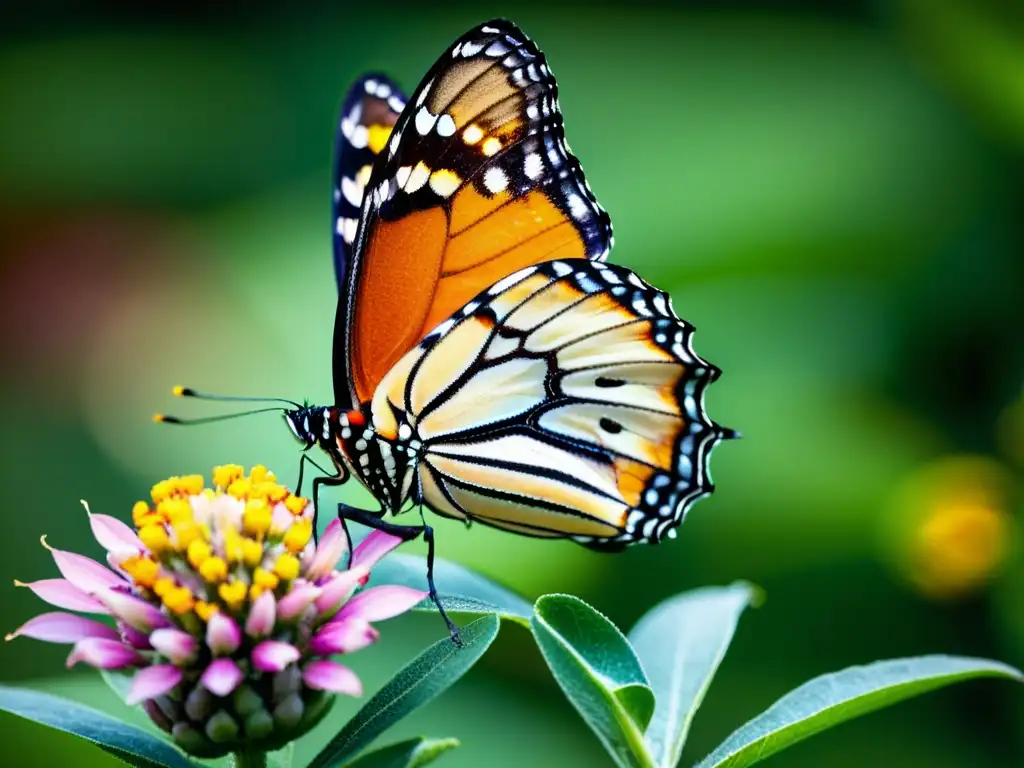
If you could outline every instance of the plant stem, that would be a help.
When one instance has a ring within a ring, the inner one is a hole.
[[[233,768],[266,768],[267,764],[267,758],[265,752],[258,750],[241,750],[233,754]]]

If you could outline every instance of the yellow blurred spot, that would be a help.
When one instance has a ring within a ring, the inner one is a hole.
[[[215,604],[202,601],[196,601],[193,609],[197,616],[205,622],[209,621],[213,614],[219,612],[219,607]]]
[[[191,504],[185,499],[178,497],[163,500],[157,506],[157,512],[173,525],[176,525],[191,520],[193,515]]]
[[[181,586],[170,590],[163,595],[162,599],[167,608],[177,615],[181,615],[193,610],[195,603],[195,599],[190,590],[186,587]]]
[[[212,552],[210,545],[205,540],[197,540],[190,543],[187,548],[187,558],[190,564],[197,569],[211,556]]]
[[[266,534],[270,527],[272,519],[272,512],[267,502],[262,499],[250,499],[246,504],[243,519],[243,530],[250,535],[261,538]]]
[[[296,519],[285,533],[283,541],[285,548],[294,553],[301,552],[309,541],[312,535],[312,521],[304,519]]]
[[[249,474],[250,481],[255,485],[274,479],[272,473],[263,465],[254,465]]]
[[[218,488],[225,489],[234,481],[244,476],[244,468],[236,464],[228,464],[214,467],[212,477],[214,486]]]
[[[477,124],[472,123],[463,131],[463,141],[468,145],[472,145],[478,142],[484,136],[484,132]]]
[[[241,581],[236,580],[231,582],[221,584],[218,588],[218,595],[228,606],[232,610],[237,610],[245,600],[248,590],[247,585]]]
[[[302,514],[308,504],[308,500],[302,497],[290,495],[285,500],[285,506],[292,514],[297,516]]]
[[[213,556],[204,560],[198,568],[199,573],[207,582],[212,583],[223,581],[227,576],[228,570],[227,563],[220,557]]]
[[[252,602],[259,598],[261,594],[266,590],[258,585],[254,584],[249,587],[249,598]]]
[[[236,529],[228,528],[223,531],[225,556],[229,562],[234,563],[241,562],[243,558],[242,537]]]
[[[155,561],[149,558],[141,556],[135,556],[127,559],[121,563],[121,567],[133,580],[136,585],[146,588],[153,588],[158,580],[160,569],[159,564]]]
[[[150,508],[146,501],[137,501],[132,508],[132,516],[133,522],[136,527],[141,527],[143,519],[150,514]]]
[[[241,542],[242,556],[242,560],[245,565],[250,568],[256,567],[262,560],[264,549],[261,543],[251,538],[243,537]]]
[[[172,394],[175,396],[180,397],[184,396],[185,387],[178,385],[172,388]]]
[[[1002,465],[988,457],[970,456],[951,456],[935,461],[908,478],[899,489],[892,514],[891,546],[897,559],[896,564],[910,583],[922,594],[938,599],[959,597],[982,589],[1001,568],[1008,554],[1013,522],[1006,509],[1011,484],[1008,473]]]
[[[177,486],[179,491],[187,495],[198,495],[204,487],[205,483],[202,475],[195,474],[180,477]]]
[[[157,596],[162,598],[177,586],[175,580],[170,577],[162,577],[157,579],[153,586],[153,591]]]
[[[251,483],[249,479],[242,477],[229,484],[226,490],[228,494],[238,499],[244,499],[248,494],[251,487]]]
[[[176,540],[176,548],[180,551],[187,551],[193,542],[204,540],[204,532],[201,526],[193,522],[187,522],[174,528],[174,532]]]
[[[145,546],[152,552],[157,554],[167,549],[170,544],[169,536],[165,528],[162,524],[145,524],[139,531],[138,535]]]
[[[281,579],[287,581],[294,580],[298,576],[300,568],[299,560],[294,555],[287,553],[282,553],[278,558],[274,566],[274,573]]]
[[[390,135],[392,130],[390,126],[376,124],[368,126],[368,130],[367,145],[374,154],[379,154],[386,144]]]
[[[163,423],[166,419],[166,415],[159,413],[153,415],[152,420],[155,423]]]
[[[253,574],[253,581],[255,585],[271,590],[276,589],[279,583],[279,576],[275,573],[266,570],[262,568],[256,568]]]
[[[174,482],[175,478],[161,481],[152,486],[151,491],[151,496],[154,503],[158,503],[170,497],[174,490]]]

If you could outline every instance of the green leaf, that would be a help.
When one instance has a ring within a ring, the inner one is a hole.
[[[111,689],[120,701],[125,702],[131,685],[131,675],[129,675],[117,670],[100,670],[100,675],[102,679]]]
[[[446,752],[454,749],[460,745],[459,740],[453,738],[443,739],[429,739],[420,737],[395,744],[365,754],[345,768],[420,768],[433,762]]]
[[[436,559],[434,565],[434,576],[441,601],[447,611],[454,613],[492,614],[528,626],[532,612],[531,606],[524,598],[477,573],[451,561]],[[426,588],[426,560],[422,557],[400,553],[392,553],[374,567],[370,581],[375,584],[397,584],[422,589]],[[436,608],[428,598],[418,605],[416,609],[436,612]]]
[[[469,624],[461,630],[463,647],[459,648],[447,637],[433,644],[400,671],[374,695],[311,762],[309,768],[327,768],[351,759],[392,725],[441,694],[468,671],[487,649],[498,634],[500,622],[496,615],[488,615]]]
[[[67,699],[36,691],[0,686],[0,709],[24,718],[80,737],[94,743],[126,763],[141,768],[195,768],[196,764],[165,742],[141,729]]]
[[[697,768],[738,768],[751,765],[795,743],[835,725],[900,701],[956,682],[981,677],[1002,677],[1024,682],[1024,674],[1010,666],[991,660],[939,655],[883,661],[854,667],[815,678],[782,697],[764,712],[738,729],[697,766]]]
[[[641,665],[628,641],[609,620],[580,599],[566,595],[545,595],[535,605],[531,628],[540,649],[555,678],[571,702],[620,766],[654,766],[643,739],[643,733],[654,711],[655,701]]]
[[[267,762],[268,768],[291,768],[293,762],[295,747],[295,742],[289,742],[286,746],[279,750],[267,754]]]
[[[746,583],[737,583],[730,586],[699,589],[676,596],[661,603],[646,614],[629,633],[629,638],[650,679],[656,702],[653,718],[644,738],[659,768],[673,768],[678,764],[692,720],[731,641],[741,612],[755,597],[755,589]]]

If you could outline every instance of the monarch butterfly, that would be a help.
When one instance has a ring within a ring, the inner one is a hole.
[[[670,297],[625,268],[604,263],[613,244],[611,224],[565,142],[555,80],[537,46],[509,21],[497,20],[475,27],[450,45],[408,99],[385,75],[366,75],[356,82],[342,105],[334,172],[334,254],[339,291],[334,350],[335,405],[283,408],[285,421],[306,450],[318,445],[329,455],[338,474],[314,480],[314,501],[322,484],[341,484],[353,475],[372,492],[381,509],[364,511],[340,503],[338,516],[410,539],[422,534],[428,545],[427,579],[431,595],[457,642],[458,634],[438,598],[433,579],[434,536],[422,507],[441,515],[539,538],[570,538],[592,549],[611,551],[672,536],[690,505],[713,490],[708,464],[714,444],[734,434],[709,420],[703,406],[704,391],[720,372],[692,351],[693,327],[673,314]],[[417,506],[422,524],[401,526],[384,519]]]

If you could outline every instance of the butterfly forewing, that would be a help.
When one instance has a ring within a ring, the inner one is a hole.
[[[668,295],[647,285],[628,269],[579,259],[539,264],[506,278],[482,294],[426,338],[399,363],[375,396],[372,411],[376,423],[402,413],[420,442],[417,472],[419,499],[440,514],[543,537],[572,537],[594,548],[614,549],[638,541],[657,541],[680,522],[690,504],[712,490],[707,460],[711,449],[726,433],[707,417],[703,404],[704,389],[719,373],[691,349],[692,327],[674,315]]]
[[[372,72],[361,77],[353,84],[342,104],[336,140],[333,174],[333,187],[334,259],[339,289],[343,291],[358,227],[365,189],[370,180],[375,159],[385,146],[394,126],[406,105],[407,99],[398,86],[387,76]]]
[[[591,192],[578,163],[565,144],[555,80],[542,53],[513,23],[495,20],[469,31],[445,52],[417,88],[374,165],[363,203],[350,271],[339,303],[336,343],[340,359],[335,364],[336,402],[354,404],[368,400],[394,363],[476,294],[526,266],[557,259],[604,259],[612,246],[611,221]]]

